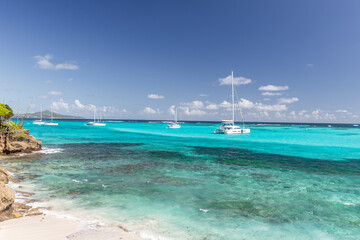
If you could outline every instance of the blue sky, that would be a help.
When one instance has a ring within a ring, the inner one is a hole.
[[[238,84],[237,90],[245,118],[249,121],[347,122],[359,122],[360,82],[360,27],[360,1],[266,1],[85,1],[0,1],[0,98],[19,112],[32,112],[52,107],[55,112],[91,117],[94,108],[103,111],[106,118],[147,119],[171,119],[174,106],[178,106],[179,118],[186,120],[220,120],[228,117],[229,85],[224,84],[233,69]]]

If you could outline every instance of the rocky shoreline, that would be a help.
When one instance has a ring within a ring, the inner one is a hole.
[[[27,199],[33,195],[30,193],[24,192],[12,189],[9,185],[8,186],[9,182],[18,183],[19,181],[11,176],[7,171],[0,166],[0,221],[26,216],[41,215],[40,209],[38,208],[33,209],[30,205],[26,205],[33,202],[33,200]],[[24,130],[21,134],[17,134],[12,132],[6,131],[0,132],[0,156],[15,156],[24,153],[30,153],[33,151],[41,150],[42,143],[29,134],[29,130]],[[23,203],[15,202],[15,195],[18,195],[24,198]]]
[[[14,133],[10,131],[1,131],[0,134],[0,156],[3,155],[8,156],[17,155],[21,153],[30,153],[33,151],[41,150],[42,143],[30,134],[29,130],[25,129],[21,132],[21,134],[18,133]]]

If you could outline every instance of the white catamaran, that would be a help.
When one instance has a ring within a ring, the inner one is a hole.
[[[175,121],[168,125],[168,128],[172,128],[173,129],[182,127],[177,123],[177,108],[175,108]]]
[[[94,120],[93,122],[91,121],[87,123],[87,125],[98,126],[106,126],[106,124],[101,122],[101,121],[100,117],[97,121],[96,118],[96,109],[94,109]]]
[[[38,125],[43,125],[46,123],[42,121],[42,111],[43,113],[42,108],[41,106],[40,116],[40,120],[36,120],[32,123]]]
[[[52,107],[50,111],[51,117],[51,121],[49,122],[45,122],[44,125],[52,126],[56,126],[59,124],[54,122],[53,121],[53,114]]]
[[[237,104],[239,109],[240,118],[242,122],[242,127],[235,125],[235,93],[234,84],[233,71],[231,76],[232,78],[232,120],[223,120],[223,122],[221,126],[214,131],[214,133],[219,134],[248,134],[250,133],[250,129],[245,127],[245,126],[241,110],[239,104]]]

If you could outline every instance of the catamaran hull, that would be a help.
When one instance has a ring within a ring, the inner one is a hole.
[[[219,134],[229,134],[227,135],[236,134],[250,134],[250,129],[239,129],[231,130],[233,129],[229,130],[217,129],[214,131],[214,133]]]
[[[104,123],[94,123],[91,125],[96,126],[106,126],[106,124]]]
[[[172,123],[173,124],[168,125],[168,128],[175,129],[177,129],[181,127],[180,125]]]

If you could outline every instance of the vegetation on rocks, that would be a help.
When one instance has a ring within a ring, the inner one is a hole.
[[[10,119],[14,116],[12,109],[6,104],[4,104],[0,103],[0,131],[5,132],[10,132],[19,136],[20,137],[26,137],[26,130],[24,129],[23,128],[24,121],[22,120],[15,123]]]
[[[4,104],[0,103],[0,119],[4,118],[5,119],[9,119],[14,116],[12,109],[6,104]]]
[[[20,121],[18,120],[15,124],[11,119],[14,115],[12,109],[6,104],[0,104],[0,155],[6,155],[20,153],[24,152],[28,153],[32,151],[41,149],[41,142],[37,140],[32,136],[30,135],[29,130],[23,128],[24,122],[24,117]]]

